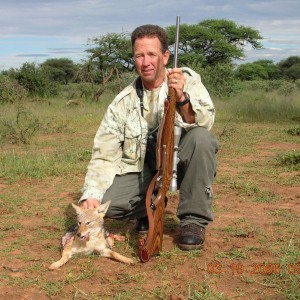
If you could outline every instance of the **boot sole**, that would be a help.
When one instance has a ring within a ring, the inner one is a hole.
[[[179,244],[178,245],[179,249],[184,250],[190,251],[191,250],[198,250],[203,249],[204,245],[204,244],[195,245]]]

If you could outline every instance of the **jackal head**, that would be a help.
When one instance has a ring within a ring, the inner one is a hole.
[[[75,210],[77,214],[77,219],[78,229],[76,235],[83,241],[88,241],[92,235],[96,235],[99,231],[103,230],[104,217],[107,211],[111,201],[109,201],[93,209],[85,209],[78,206],[72,203],[72,205]]]

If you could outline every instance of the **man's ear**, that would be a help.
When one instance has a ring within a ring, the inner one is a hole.
[[[107,201],[106,203],[102,204],[98,207],[96,208],[99,214],[100,213],[106,214],[107,211],[111,202],[111,200]]]
[[[163,54],[163,61],[165,67],[168,63],[168,59],[169,61],[170,54],[169,50],[165,50],[167,51]]]
[[[77,214],[80,214],[82,210],[79,206],[73,203],[72,204],[72,205]]]

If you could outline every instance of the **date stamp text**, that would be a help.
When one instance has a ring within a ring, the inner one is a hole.
[[[270,262],[262,263],[254,263],[236,262],[232,262],[228,264],[225,264],[219,261],[213,261],[207,264],[207,272],[210,274],[224,274],[241,275],[245,274],[256,275],[270,275],[272,274],[279,275],[283,273],[294,274],[300,275],[300,261],[295,263],[289,263],[286,265],[282,265],[278,263],[268,263]]]

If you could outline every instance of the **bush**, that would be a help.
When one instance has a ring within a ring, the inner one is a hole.
[[[298,151],[294,151],[280,155],[278,155],[277,161],[282,165],[295,168],[298,169],[300,168],[300,152]]]
[[[214,66],[209,66],[205,68],[194,66],[194,70],[200,74],[204,83],[206,87],[209,91],[211,95],[221,98],[228,98],[233,95],[237,94],[240,90],[241,86],[240,81],[235,78],[234,72],[231,64],[218,64]]]
[[[19,70],[12,70],[8,72],[8,75],[16,80],[22,86],[28,91],[29,96],[48,97],[57,95],[59,90],[59,84],[55,82],[51,81],[50,75],[48,71],[32,63],[24,63]]]
[[[298,91],[300,86],[295,82],[295,83],[290,82],[285,80],[253,80],[249,81],[245,81],[241,83],[242,87],[250,92],[259,90],[263,92],[278,92],[279,94],[287,96],[292,94],[293,93]]]
[[[296,127],[292,127],[288,129],[287,128],[287,133],[294,136],[300,136],[300,126],[294,126]]]
[[[1,120],[0,134],[1,138],[12,144],[29,144],[31,138],[37,131],[40,127],[40,123],[37,117],[33,116],[29,111],[25,109],[23,105],[19,102],[16,108],[16,120]]]
[[[268,73],[266,69],[262,66],[258,64],[250,63],[246,63],[239,66],[236,71],[236,76],[241,80],[245,80],[268,79]]]
[[[14,103],[21,100],[26,97],[27,93],[25,89],[15,80],[5,75],[1,75],[0,78],[0,103],[4,104],[5,103]]]

